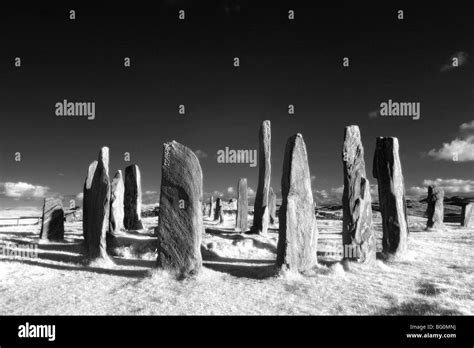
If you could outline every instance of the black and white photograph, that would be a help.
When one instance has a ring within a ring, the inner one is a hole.
[[[113,318],[135,321],[133,333],[143,317],[153,329],[153,322],[172,316],[175,324],[185,315],[194,324],[220,317],[222,328],[228,323],[228,342],[250,330],[225,322],[236,316],[240,323],[278,318],[292,322],[291,336],[300,330],[296,318],[326,325],[330,319],[351,330],[351,342],[366,343],[364,320],[381,325],[369,328],[391,343],[474,343],[466,325],[474,314],[474,9],[467,3],[424,4],[402,1],[373,2],[329,2],[222,0],[163,0],[154,2],[3,4],[0,13],[0,344],[72,343],[91,338],[66,337],[59,326],[66,321],[70,333],[74,318],[91,327]],[[346,339],[340,329],[331,334],[314,326],[314,335],[324,336],[328,343]],[[203,343],[223,343],[224,332],[214,342],[212,325],[208,323]],[[283,335],[284,328],[266,323],[265,336]],[[388,329],[390,320],[403,320],[394,333]]]

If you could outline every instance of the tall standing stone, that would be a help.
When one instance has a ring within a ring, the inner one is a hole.
[[[62,203],[61,199],[50,197],[44,199],[42,219],[42,223],[40,235],[40,239],[45,240],[49,240],[53,241],[58,240],[62,240],[64,237],[64,212]]]
[[[318,232],[311,186],[310,174],[305,143],[301,134],[296,134],[288,139],[286,146],[281,184],[282,198],[282,204],[279,213],[279,236],[277,250],[277,266],[292,271],[305,272],[310,270],[317,265],[317,250]]]
[[[462,206],[461,219],[461,226],[468,228],[474,228],[474,203],[471,202]]]
[[[376,148],[374,156],[373,175],[378,181],[379,204],[382,216],[383,234],[382,244],[384,253],[391,256],[401,256],[407,251],[408,235],[408,225],[406,211],[406,206],[404,182],[401,165],[399,157],[399,146],[398,139],[394,137],[378,137],[376,143]]]
[[[442,188],[438,186],[432,185],[428,187],[427,208],[427,229],[440,230],[444,230],[444,225],[443,221],[444,217],[444,192]]]
[[[360,262],[371,262],[375,260],[376,256],[376,241],[372,221],[372,213],[370,187],[366,174],[364,155],[364,151],[358,126],[353,125],[345,128],[344,140],[342,152],[344,184],[342,201],[343,213],[343,229],[342,233],[344,257],[346,259],[356,260]]]
[[[119,169],[112,180],[111,189],[111,202],[110,219],[109,232],[113,234],[118,233],[123,229],[124,213],[124,184],[123,180],[122,171]]]
[[[214,217],[213,211],[214,203],[213,196],[210,196],[209,200],[209,204],[208,217],[211,219],[215,218]]]
[[[216,200],[214,216],[214,221],[219,221],[221,224],[224,220],[223,219],[223,208],[221,198],[218,197]]]
[[[269,222],[272,226],[273,225],[276,223],[276,195],[273,190],[271,186],[270,188],[269,193],[269,204],[268,202],[269,210]]]
[[[269,219],[269,215],[268,202],[270,186],[271,170],[271,124],[269,120],[265,120],[262,124],[259,131],[259,173],[258,184],[254,206],[254,217],[252,231],[256,233],[266,233],[268,229]]]
[[[109,161],[109,147],[102,147],[100,151],[98,160],[91,163],[84,186],[83,197],[83,233],[85,241],[85,247],[87,255],[90,260],[99,259],[108,259],[106,251],[106,235],[109,225],[110,201]]]
[[[245,232],[248,228],[248,199],[247,182],[247,178],[241,178],[238,183],[238,191],[237,206],[236,225],[235,229],[238,231]]]
[[[141,186],[141,176],[140,171],[138,166],[134,164],[126,167],[125,172],[125,181],[124,204],[124,227],[128,230],[139,230],[144,228],[142,223],[141,216],[142,195]]]
[[[185,277],[198,273],[202,267],[201,240],[204,229],[201,207],[202,203],[202,173],[198,158],[190,149],[175,141],[164,143],[163,154],[159,220],[157,229],[158,239],[158,250],[157,267],[165,269],[181,277]]]

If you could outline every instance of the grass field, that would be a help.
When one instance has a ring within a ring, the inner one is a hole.
[[[352,264],[345,270],[338,261],[321,257],[320,265],[312,275],[278,274],[274,266],[278,230],[272,229],[267,236],[240,235],[232,231],[232,218],[227,216],[225,225],[219,225],[206,221],[207,232],[203,238],[204,270],[197,278],[179,281],[154,268],[156,258],[152,233],[157,218],[144,218],[146,231],[127,234],[120,238],[113,264],[104,266],[86,266],[82,263],[81,248],[81,222],[66,223],[65,242],[38,244],[39,225],[0,227],[0,246],[10,243],[37,246],[37,257],[24,257],[0,256],[0,315],[36,314],[57,315],[205,315],[209,314],[232,315],[259,314],[274,315],[474,315],[473,270],[474,231],[450,223],[446,232],[423,232],[424,218],[410,217],[409,253],[405,259],[390,263],[378,260],[371,266]],[[322,239],[326,232],[338,231],[342,222],[336,220],[317,220]],[[322,256],[328,240],[321,241],[319,249]],[[380,221],[375,220],[380,235]],[[329,241],[337,243],[337,238]]]

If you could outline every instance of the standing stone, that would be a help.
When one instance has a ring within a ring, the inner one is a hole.
[[[209,204],[208,217],[211,219],[215,218],[214,217],[213,211],[214,203],[213,198],[211,195],[209,199]]]
[[[223,219],[223,208],[221,198],[218,197],[216,200],[215,207],[214,217],[214,221],[219,221],[221,224],[224,220]]]
[[[273,225],[276,223],[276,195],[273,190],[271,186],[270,188],[269,193],[269,204],[268,202],[269,210],[269,222],[272,226]]]
[[[440,230],[444,230],[444,225],[443,221],[444,217],[444,192],[442,188],[434,185],[428,186],[427,209],[427,229]]]
[[[62,240],[64,237],[64,212],[61,199],[49,197],[44,199],[44,202],[42,218],[42,223],[40,235],[40,239],[45,240]]]
[[[288,139],[286,146],[281,184],[282,186],[282,204],[279,213],[279,236],[277,250],[277,266],[292,271],[305,272],[310,270],[317,265],[317,252],[318,232],[316,220],[306,148],[303,138],[301,134],[296,134]]]
[[[271,170],[271,124],[269,120],[265,120],[262,124],[259,131],[259,173],[258,184],[254,206],[254,217],[252,229],[253,233],[266,233],[268,229],[269,219],[269,214],[268,203],[270,186]]]
[[[140,171],[138,166],[134,164],[126,167],[125,172],[125,182],[124,205],[124,227],[128,230],[139,230],[144,228],[141,219],[142,192],[141,189],[141,178]]]
[[[190,149],[175,141],[164,143],[163,152],[161,187],[159,218],[157,231],[158,237],[158,250],[157,267],[165,269],[181,277],[186,277],[198,273],[202,267],[201,246],[201,240],[204,229],[201,207],[202,203],[202,173],[198,158]]]
[[[238,231],[245,232],[248,228],[248,199],[247,182],[247,178],[241,178],[238,183],[238,191],[237,206],[236,225],[235,229]]]
[[[110,201],[109,160],[109,147],[102,147],[100,151],[98,160],[91,163],[84,186],[83,197],[83,233],[85,241],[85,248],[87,255],[90,260],[99,259],[108,259],[106,251],[106,235],[109,225]]]
[[[122,171],[118,170],[114,177],[112,181],[111,188],[111,201],[110,218],[109,233],[115,234],[121,232],[123,227],[124,215],[124,184],[123,180]]]
[[[461,226],[468,228],[474,228],[474,203],[470,203],[462,206],[461,221]]]
[[[376,143],[376,148],[374,156],[373,175],[378,181],[379,204],[382,216],[383,234],[382,241],[383,251],[386,255],[395,256],[401,256],[407,251],[408,235],[408,225],[406,211],[406,206],[404,182],[401,165],[399,157],[399,145],[397,137],[378,137]]]
[[[371,262],[375,260],[376,256],[376,241],[372,221],[372,213],[370,187],[366,174],[364,155],[364,151],[358,126],[353,125],[345,128],[345,132],[342,153],[343,165],[344,187],[342,200],[343,214],[343,228],[342,235],[343,243],[344,259],[352,259],[361,262]]]

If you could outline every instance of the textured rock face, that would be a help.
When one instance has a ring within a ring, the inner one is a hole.
[[[124,184],[123,180],[122,171],[119,169],[112,180],[111,189],[111,200],[110,219],[109,232],[113,234],[120,232],[123,228],[124,212]]]
[[[204,231],[201,206],[202,202],[202,171],[197,157],[191,150],[177,142],[173,141],[164,144],[163,154],[159,220],[157,229],[158,241],[158,250],[157,267],[165,269],[180,277],[186,277],[198,273],[202,266],[202,260],[200,247],[202,235]]]
[[[248,202],[247,181],[246,177],[239,180],[238,187],[237,212],[236,221],[236,228],[235,226],[236,231],[240,231],[245,232],[248,228]]]
[[[463,205],[462,209],[461,218],[461,226],[468,228],[474,228],[474,203],[469,203],[471,204]]]
[[[268,202],[269,209],[269,223],[273,225],[274,224],[276,223],[276,195],[271,187],[270,186],[269,197],[269,204]]]
[[[49,197],[44,200],[43,212],[42,217],[42,223],[40,235],[40,239],[47,240],[62,240],[64,237],[64,212],[61,200],[56,198]]]
[[[125,168],[125,181],[124,204],[124,227],[128,230],[139,230],[144,228],[141,219],[142,192],[141,191],[141,176],[140,171],[137,165],[131,165]]]
[[[219,221],[221,224],[224,220],[223,219],[223,208],[221,200],[221,198],[217,198],[216,200],[214,216],[214,221]]]
[[[279,213],[279,237],[277,249],[277,266],[292,271],[306,272],[317,265],[317,248],[318,232],[316,220],[306,148],[304,141],[300,133],[289,138],[286,146],[283,169],[282,180],[282,204]]]
[[[427,210],[427,229],[431,229],[440,230],[444,229],[444,225],[443,221],[444,217],[444,192],[442,188],[433,185],[428,187]]]
[[[213,217],[214,219],[214,201],[212,195],[209,200],[209,204],[208,217],[212,219]]]
[[[394,137],[378,137],[376,143],[376,148],[374,157],[373,172],[373,176],[377,178],[380,208],[382,216],[383,230],[383,236],[382,243],[384,253],[388,255],[399,256],[407,251],[408,227],[406,212],[406,206],[404,182],[401,165],[399,157],[399,148],[398,139]]]
[[[358,126],[349,126],[345,128],[344,140],[342,152],[344,184],[344,188],[342,200],[343,214],[343,257],[346,259],[352,259],[361,262],[371,262],[375,260],[376,256],[376,241],[372,224],[372,213],[370,189],[369,182],[366,177],[366,173],[364,157],[364,151]]]
[[[84,186],[83,197],[83,230],[86,252],[89,259],[107,259],[106,246],[106,235],[109,225],[110,201],[110,186],[108,166],[109,166],[109,151],[108,147],[102,147],[100,152],[98,161],[91,163]]]
[[[271,169],[271,125],[270,121],[266,120],[261,125],[259,133],[259,177],[258,184],[254,206],[254,219],[252,229],[253,232],[260,233],[266,233],[268,229],[269,219],[269,215],[268,202],[270,185]]]

